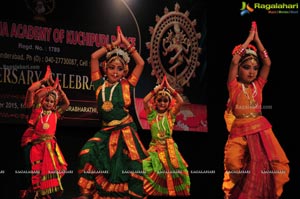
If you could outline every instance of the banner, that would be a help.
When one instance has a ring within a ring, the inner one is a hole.
[[[68,1],[59,2],[55,0],[45,1],[26,0],[22,1],[11,0],[7,5],[1,5],[0,22],[0,123],[26,123],[27,111],[23,105],[26,92],[31,83],[40,80],[45,74],[47,65],[50,65],[54,78],[58,77],[61,85],[71,103],[59,125],[100,126],[94,92],[90,77],[89,59],[92,52],[115,39],[115,32],[118,25],[122,28],[124,34],[135,46],[145,60],[145,68],[141,78],[135,90],[135,101],[131,110],[142,128],[148,129],[142,104],[142,99],[155,85],[161,81],[162,75],[167,75],[169,80],[184,97],[186,102],[178,116],[175,130],[207,132],[206,102],[207,98],[206,77],[206,6],[196,1],[163,4],[159,1],[147,1],[136,6],[124,1],[97,0],[81,1]],[[153,11],[146,8],[155,5]]]

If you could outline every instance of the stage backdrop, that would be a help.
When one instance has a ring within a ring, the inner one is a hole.
[[[92,52],[115,39],[116,27],[121,25],[124,35],[134,44],[146,62],[142,76],[135,90],[135,100],[131,112],[139,122],[141,128],[149,129],[143,109],[142,98],[162,80],[163,75],[167,76],[169,81],[185,99],[185,104],[177,118],[175,130],[199,132],[207,132],[208,128],[206,108],[207,100],[206,47],[206,18],[207,6],[205,2],[194,0],[187,1],[183,0],[173,1],[149,0],[130,1],[120,0],[97,0],[75,1],[67,0],[63,1],[51,0],[11,0],[0,7],[0,122],[4,124],[9,123],[26,123],[27,112],[23,105],[27,88],[34,82],[44,77],[47,65],[51,66],[54,78],[58,77],[62,87],[70,99],[71,104],[59,125],[99,126],[95,96],[91,82],[90,76],[89,59]]]

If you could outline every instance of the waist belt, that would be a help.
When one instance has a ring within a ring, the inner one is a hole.
[[[255,118],[262,115],[262,113],[260,112],[254,112],[250,113],[237,115],[234,116],[237,118]]]
[[[53,135],[44,134],[40,135],[38,134],[40,137],[34,140],[32,140],[33,145],[43,142],[47,141],[48,140],[55,139],[55,136]]]
[[[128,115],[126,116],[120,120],[113,120],[109,122],[102,122],[103,126],[108,127],[115,126],[121,124],[125,124],[131,122],[133,122],[132,116],[131,118],[130,115]]]

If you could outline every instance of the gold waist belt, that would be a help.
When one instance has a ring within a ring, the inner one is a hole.
[[[131,115],[128,115],[126,116],[120,120],[113,120],[109,122],[102,122],[103,126],[108,126],[106,127],[111,126],[115,126],[121,124],[125,124],[133,121],[133,119],[129,116]]]
[[[40,137],[32,141],[33,145],[36,144],[43,142],[48,140],[55,139],[55,136],[54,135],[42,134],[40,135],[38,134]]]
[[[166,144],[166,140],[165,139],[161,140],[157,139],[153,139],[152,138],[151,143],[158,144],[166,145],[164,144]]]
[[[254,112],[250,113],[237,115],[234,117],[239,118],[255,118],[262,115],[262,113],[260,112]]]

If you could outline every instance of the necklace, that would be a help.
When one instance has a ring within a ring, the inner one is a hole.
[[[112,99],[113,93],[115,89],[119,82],[115,83],[111,89],[109,99],[107,102],[105,99],[105,88],[107,84],[107,81],[105,81],[103,85],[102,92],[102,99],[103,103],[101,108],[105,111],[108,112],[112,110],[113,108]]]
[[[47,113],[48,116],[47,117],[45,123],[43,120],[44,110],[42,110],[42,112],[40,114],[41,119],[42,127],[45,131],[47,129],[51,126],[50,125],[48,122],[49,119],[51,114],[52,114],[52,111],[48,114],[48,111],[46,111],[45,116]]]
[[[165,114],[162,115],[161,124],[163,130],[161,130],[160,125],[158,118],[160,115],[161,117],[161,115],[157,113],[156,120],[158,131],[158,132],[157,136],[162,139],[163,138],[167,137],[166,136],[166,129],[164,125],[164,120],[166,120],[165,118]]]
[[[43,110],[42,113],[42,115],[48,115],[53,111],[49,110],[45,110],[47,111]]]
[[[257,90],[255,85],[253,81],[252,84],[254,89],[252,93],[251,98],[248,93],[249,92],[247,92],[244,84],[242,84],[242,88],[243,92],[247,98],[249,102],[250,107],[255,107],[257,106],[257,102],[254,100],[256,99],[254,99],[257,94]]]

